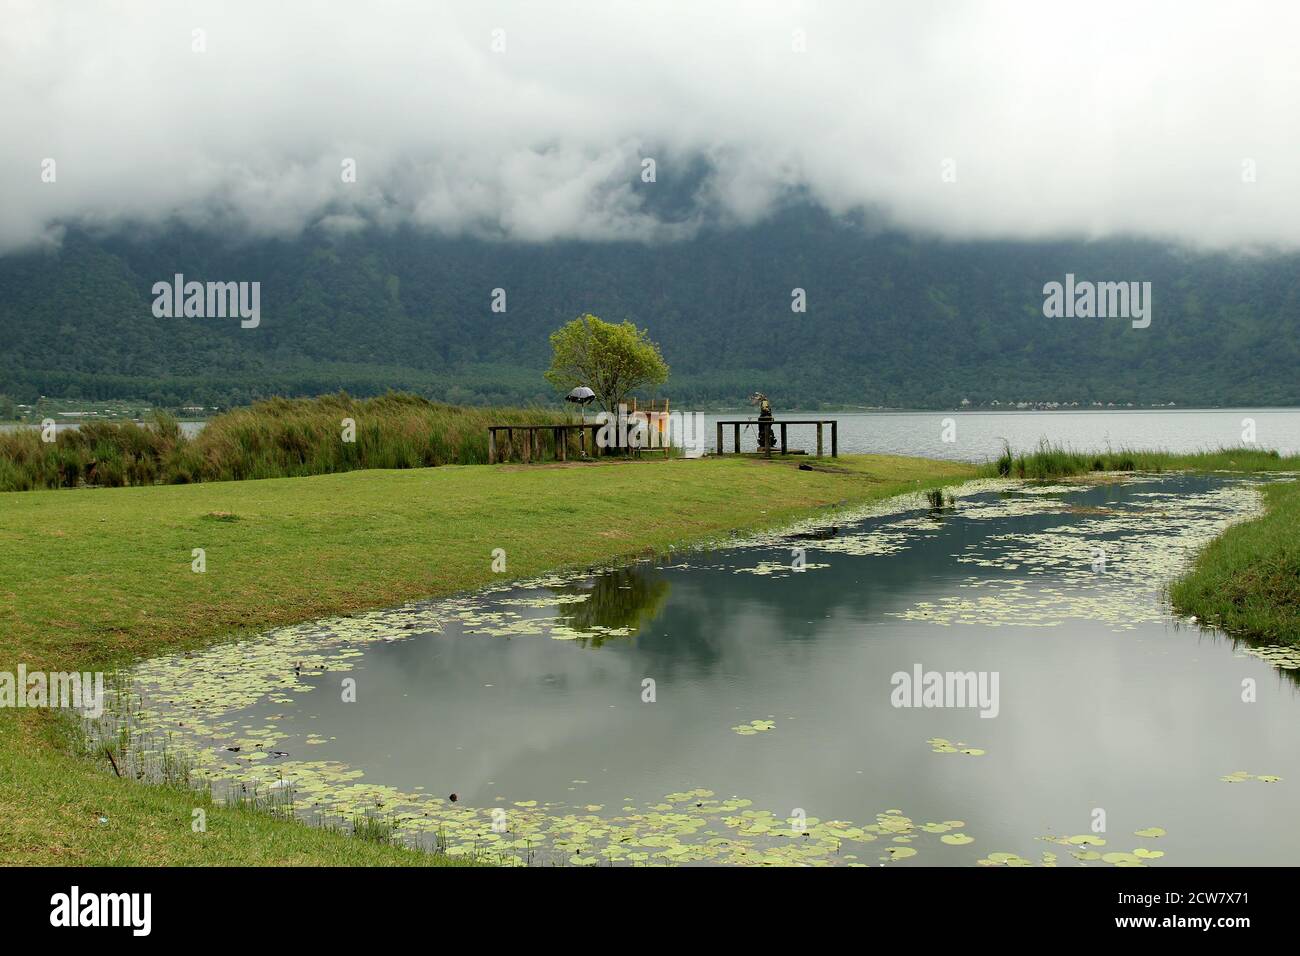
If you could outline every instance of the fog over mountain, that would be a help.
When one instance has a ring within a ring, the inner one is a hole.
[[[898,230],[953,239],[1087,239],[1128,234],[1209,248],[1294,249],[1300,242],[1300,59],[1295,54],[1300,6],[1272,3],[898,3],[762,2],[364,3],[259,2],[67,4],[5,0],[0,13],[0,100],[5,106],[0,146],[0,255],[59,244],[69,226],[102,235],[169,224],[252,238],[409,227],[434,235],[544,242],[556,240],[673,242],[705,227],[753,226],[797,196],[835,215],[858,212]],[[641,180],[646,158],[656,160],[656,182]],[[355,161],[356,182],[342,181],[347,160]]]

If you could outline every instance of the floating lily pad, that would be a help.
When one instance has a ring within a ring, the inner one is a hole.
[[[888,859],[895,860],[909,858],[916,855],[918,851],[914,848],[902,846],[896,847],[889,847],[885,849],[888,854]]]
[[[932,751],[936,753],[960,753],[970,756],[978,756],[986,754],[984,749],[968,747],[965,743],[951,741],[947,739],[935,737],[928,739],[927,743],[931,745]]]
[[[1096,846],[1102,846],[1106,844],[1106,840],[1094,834],[1083,834],[1069,837],[1065,840],[1070,844],[1080,846],[1085,846],[1089,845]]]
[[[1221,776],[1219,779],[1224,782],[1233,783],[1238,783],[1252,780],[1267,783],[1275,783],[1280,782],[1282,778],[1275,775],[1260,775],[1252,774],[1246,771],[1235,771],[1227,775]]]

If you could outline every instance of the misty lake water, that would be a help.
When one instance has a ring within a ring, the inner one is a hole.
[[[146,662],[134,672],[139,760],[180,753],[222,791],[282,799],[307,819],[347,820],[366,813],[396,823],[406,840],[528,863],[934,865],[1293,864],[1300,860],[1294,789],[1300,782],[1300,661],[1296,654],[1249,647],[1170,617],[1161,588],[1202,544],[1261,508],[1254,479],[1180,475],[1040,487],[1004,482],[971,483],[940,511],[912,496],[784,530],[627,565],[554,575],[447,599],[294,627],[203,652]],[[921,670],[997,674],[995,708],[897,706],[896,678]],[[1242,702],[1245,679],[1255,681],[1257,702]]]
[[[1254,422],[1256,446],[1289,454],[1300,454],[1300,408],[1244,409],[1194,409],[1039,411],[828,412],[776,411],[776,419],[837,419],[840,454],[892,454],[977,462],[997,459],[1006,440],[1017,451],[1031,450],[1043,440],[1081,450],[1103,450],[1107,447],[1170,451],[1182,453],[1242,445],[1246,418]],[[789,430],[789,447],[815,453],[817,436],[812,426],[792,426]],[[709,450],[716,449],[716,421],[752,419],[753,409],[744,412],[707,414],[705,435]],[[757,428],[744,426],[741,437],[743,451],[757,450]],[[723,437],[728,451],[734,450],[730,426]],[[952,420],[951,441],[944,441],[945,423]],[[828,429],[823,440],[828,455],[830,438]]]
[[[818,412],[777,409],[777,419],[836,419],[839,423],[839,449],[842,454],[893,454],[980,462],[998,458],[1005,438],[1016,450],[1029,450],[1043,440],[1083,450],[1131,448],[1190,452],[1242,444],[1245,418],[1254,421],[1257,446],[1289,454],[1300,454],[1300,408],[1242,408],[1232,409],[1090,410],[1060,411],[936,411]],[[753,409],[734,412],[705,414],[705,438],[708,451],[716,450],[716,421],[752,419]],[[815,452],[815,428],[799,426],[789,429],[789,447]],[[757,429],[753,426],[742,428],[742,448],[748,452],[757,449]],[[206,422],[181,422],[182,432],[193,438]],[[946,418],[953,420],[952,442],[943,441]],[[727,449],[732,451],[732,432],[728,429],[725,438]],[[59,422],[58,429],[76,428],[76,423]],[[0,424],[0,430],[34,426]],[[824,437],[829,454],[829,431]]]

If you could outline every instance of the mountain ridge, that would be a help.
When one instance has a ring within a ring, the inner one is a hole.
[[[549,360],[548,333],[582,311],[648,328],[673,370],[663,392],[679,403],[734,404],[758,389],[788,408],[821,404],[930,408],[1015,402],[1253,405],[1299,405],[1300,256],[1200,253],[1147,240],[947,241],[873,229],[810,207],[795,207],[748,228],[704,229],[694,238],[666,244],[573,241],[527,244],[424,234],[407,228],[336,236],[318,230],[290,239],[241,240],[180,227],[136,236],[97,236],[69,228],[59,250],[0,256],[0,392],[26,402],[41,394],[97,399],[139,397],[161,404],[233,405],[274,394],[305,395],[344,389],[362,396],[399,388],[458,403],[553,401],[541,374]],[[1069,274],[1093,281],[1151,281],[1152,326],[1135,330],[1126,319],[1045,318],[1042,287]],[[156,318],[151,287],[178,274],[200,281],[260,281],[262,322],[242,330],[238,319]],[[790,311],[795,288],[806,293],[807,312]],[[494,289],[505,289],[506,312],[492,312]]]

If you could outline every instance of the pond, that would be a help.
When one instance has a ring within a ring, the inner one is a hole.
[[[953,501],[902,498],[835,518],[625,566],[559,574],[443,600],[279,630],[253,640],[145,663],[134,672],[136,761],[190,765],[217,790],[277,802],[313,820],[381,819],[409,841],[530,864],[1100,865],[1294,864],[1300,857],[1294,790],[1300,779],[1300,654],[1248,647],[1171,617],[1161,591],[1200,545],[1261,509],[1255,481],[1213,476],[1134,476],[1050,487],[986,481],[960,487]],[[930,672],[965,675],[933,696],[907,683]]]

